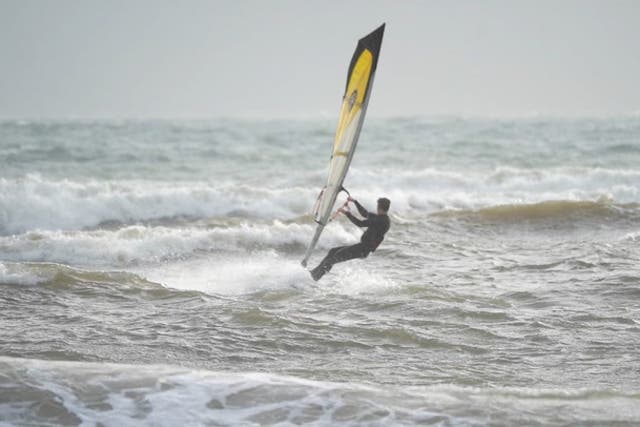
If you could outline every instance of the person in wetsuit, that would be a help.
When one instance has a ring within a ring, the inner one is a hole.
[[[348,210],[344,209],[339,210],[344,214],[357,226],[367,228],[363,234],[359,243],[353,245],[337,247],[330,249],[327,255],[317,267],[311,271],[312,278],[316,281],[320,279],[324,274],[331,270],[334,264],[357,258],[366,258],[370,253],[375,251],[384,238],[385,233],[389,230],[390,224],[389,218],[387,214],[390,206],[390,201],[386,198],[380,198],[377,202],[377,214],[369,212],[355,199],[349,197],[348,201],[354,203],[360,213],[365,219],[360,219],[351,214]]]

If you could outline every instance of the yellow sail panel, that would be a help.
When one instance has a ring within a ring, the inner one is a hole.
[[[344,141],[343,134],[362,108],[371,74],[373,62],[373,54],[367,49],[362,51],[356,62],[348,81],[347,87],[343,101],[341,111],[334,143],[333,155],[347,155],[346,147],[341,147]]]

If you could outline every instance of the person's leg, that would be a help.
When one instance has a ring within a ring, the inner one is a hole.
[[[327,272],[331,270],[333,264],[332,260],[335,254],[339,251],[347,247],[348,246],[343,246],[339,247],[335,247],[329,250],[328,254],[324,258],[317,267],[312,270],[311,271],[312,278],[317,281]]]
[[[334,248],[329,252],[325,258],[311,273],[312,277],[317,281],[326,273],[331,270],[331,269],[334,264],[357,258],[365,257],[366,252],[362,244],[359,243],[354,245]]]
[[[331,267],[334,263],[333,260],[335,257],[336,253],[338,253],[346,248],[348,248],[348,246],[343,246],[339,247],[335,247],[329,250],[328,254],[327,254],[318,267],[322,266],[323,268],[328,267],[328,269],[331,269]]]

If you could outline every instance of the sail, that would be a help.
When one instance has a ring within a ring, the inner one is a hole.
[[[318,223],[316,230],[303,259],[302,265],[306,266],[308,260],[319,239],[321,233],[329,221],[338,194],[341,190],[355,150],[366,113],[376,69],[385,26],[384,24],[363,38],[359,40],[348,69],[347,80],[330,160],[327,183],[318,201],[314,220]]]

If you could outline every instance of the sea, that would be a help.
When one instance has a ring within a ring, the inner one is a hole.
[[[640,116],[534,117],[368,117],[344,188],[372,211],[379,196],[391,199],[391,228],[379,249],[368,257],[339,264],[317,283],[300,263],[316,226],[310,212],[325,182],[337,119],[326,116],[284,119],[120,119],[0,120],[0,426],[640,426]],[[309,263],[313,268],[331,247],[356,243],[363,232],[341,215],[327,226]]]

